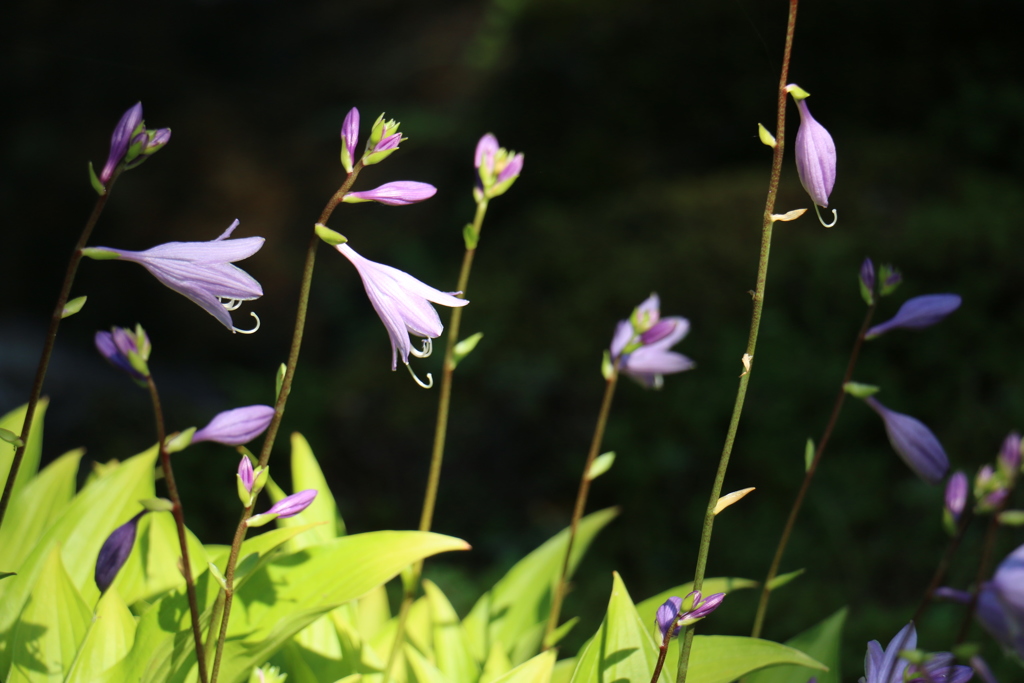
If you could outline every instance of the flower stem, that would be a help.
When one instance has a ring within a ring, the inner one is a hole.
[[[2,525],[29,439],[36,411],[61,320],[82,256],[82,250],[86,245],[108,199],[113,186],[122,168],[118,166],[107,187],[106,193],[98,197],[69,260],[64,279],[50,322],[28,402],[21,435],[22,444],[15,451],[0,502],[0,527]]]
[[[915,623],[921,623],[921,619],[934,597],[934,593],[945,578],[950,564],[958,548],[973,517],[973,511],[969,508],[963,513],[955,534],[948,545],[939,563],[922,600],[911,620]]]
[[[617,360],[610,375],[606,380],[606,386],[597,422],[581,477],[570,527],[570,532],[560,575],[555,590],[542,644],[542,649],[547,650],[551,645],[548,641],[558,624],[561,609],[567,588],[569,569],[572,552],[580,521],[584,513],[591,480],[590,470],[600,450],[617,383],[620,360]]]
[[[172,513],[175,520],[182,556],[181,570],[185,580],[200,679],[201,683],[208,683],[205,653],[199,619],[200,615],[188,549],[183,509],[176,485],[171,465],[170,454],[167,448],[165,425],[158,391],[152,376],[147,376],[147,384],[153,405],[161,466],[169,495],[173,505]]]
[[[664,634],[662,643],[659,650],[659,656],[651,679],[651,683],[657,683],[660,675],[667,655],[668,647],[674,628],[673,624]]]
[[[793,504],[767,575],[764,581],[751,636],[760,637],[771,592],[771,583],[776,577],[787,545],[808,490],[817,470],[820,460],[833,432],[847,395],[844,386],[851,381],[864,339],[877,305],[873,303],[868,308],[851,353],[844,376],[835,400],[832,412],[826,426]]]
[[[779,84],[777,106],[776,141],[762,226],[762,238],[755,291],[753,295],[753,309],[746,353],[749,360],[753,360],[762,312],[766,283],[773,223],[773,215],[781,173],[785,138],[786,88],[799,0],[790,0],[786,37]],[[752,365],[740,378],[732,415],[705,516],[700,543],[692,590],[701,590],[707,563],[716,505],[721,491],[738,427],[747,388],[752,370]],[[687,627],[683,636],[677,672],[677,683],[685,683],[694,630],[692,625]]]
[[[314,231],[310,237],[300,287],[295,326],[288,359],[275,407],[275,412],[266,432],[258,463],[259,467],[266,467],[273,447],[291,389],[302,343],[317,249],[321,240]],[[237,561],[247,529],[246,522],[252,513],[254,503],[244,509],[232,543],[224,575],[226,584],[223,608],[210,682],[217,683],[228,627],[234,592],[234,578]],[[325,225],[335,209],[352,186],[364,165],[360,159],[341,186],[327,202],[317,222]]]
[[[439,400],[431,460],[419,527],[419,531],[430,531],[434,514],[446,439],[454,368],[454,349],[459,337],[463,307],[454,307],[449,324],[442,371]],[[414,564],[412,580],[408,582],[404,592],[394,641],[383,674],[382,683],[387,683],[403,639],[406,621],[422,572],[423,560]],[[473,248],[466,247],[457,285],[457,296],[465,297],[476,248],[489,202],[485,199],[478,203],[472,227],[475,239]]]

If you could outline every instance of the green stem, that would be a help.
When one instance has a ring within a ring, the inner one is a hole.
[[[944,580],[950,564],[958,548],[973,517],[973,512],[969,507],[961,516],[960,522],[953,537],[947,547],[926,590],[925,594],[911,621],[919,624],[923,615],[933,599],[935,591]]]
[[[619,374],[619,360],[617,360],[606,382],[606,386],[597,422],[579,485],[570,527],[570,533],[559,579],[556,585],[542,646],[545,651],[551,646],[549,640],[557,626],[567,587],[571,556],[580,521],[585,510],[591,480],[590,470],[600,450]]]
[[[455,368],[454,349],[459,337],[463,307],[457,307],[452,309],[447,337],[441,379],[440,393],[431,461],[419,527],[419,531],[430,531],[435,509],[448,425],[453,374]],[[422,572],[423,562],[419,561],[414,566],[412,579],[404,592],[395,637],[384,671],[382,682],[387,683],[403,639],[406,621]],[[465,250],[457,286],[458,296],[465,297],[476,249],[489,201],[485,199],[478,203],[472,227],[474,235],[474,246]]]
[[[0,501],[0,527],[2,525],[29,439],[35,415],[63,313],[82,257],[82,253],[104,208],[113,186],[121,171],[119,166],[110,181],[105,194],[98,197],[69,260],[64,279],[50,322],[28,402],[21,435],[22,444],[16,449]]]
[[[745,357],[748,362],[753,362],[764,300],[773,223],[773,215],[782,166],[785,136],[786,88],[797,14],[798,0],[790,0],[786,37],[778,91],[777,108],[776,141],[762,226],[762,239],[749,336]],[[705,516],[692,589],[701,591],[705,574],[716,507],[724,480],[736,435],[750,377],[752,366],[741,375],[733,411]],[[686,627],[682,642],[677,674],[677,683],[685,683],[693,638],[694,626]]]
[[[752,632],[752,637],[760,637],[771,592],[771,583],[776,577],[787,545],[808,490],[816,472],[823,453],[830,439],[846,398],[845,385],[852,380],[853,374],[865,336],[878,303],[872,303],[868,308],[851,353],[844,376],[835,400],[832,412],[814,454],[812,462],[806,472],[800,489],[795,499],[767,575],[764,581]]]
[[[200,681],[207,683],[206,659],[199,619],[200,614],[189,555],[183,509],[174,478],[169,452],[167,448],[165,425],[159,394],[152,376],[146,376],[147,383],[153,406],[156,424],[157,440],[164,478],[173,507],[172,513],[175,520],[182,556],[182,566],[180,567],[186,583],[186,590],[190,611],[192,629],[196,650]]]
[[[268,427],[257,466],[266,467],[273,447],[291,389],[302,343],[317,249],[320,239],[314,231],[310,237],[302,277],[295,325],[288,360],[275,406],[275,413]],[[223,609],[210,683],[216,683],[218,677],[234,594],[234,578],[237,561],[247,529],[246,522],[252,513],[255,502],[244,510],[233,540],[224,574],[226,583]],[[317,223],[326,225],[334,210],[349,190],[364,165],[360,159],[342,185],[326,204]]]

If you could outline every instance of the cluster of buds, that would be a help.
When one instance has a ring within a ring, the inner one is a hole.
[[[110,332],[102,331],[96,332],[94,339],[97,350],[111,365],[127,374],[141,386],[145,386],[150,374],[148,366],[148,361],[152,348],[150,341],[142,326],[137,324],[134,331],[127,328],[113,327]]]
[[[1004,439],[995,467],[988,464],[981,467],[974,480],[975,511],[982,514],[1000,512],[1005,505],[1011,491],[1021,470],[1022,454],[1022,444],[1020,435],[1014,431]]]
[[[689,321],[685,318],[673,316],[661,318],[660,313],[660,300],[657,294],[653,294],[635,308],[629,319],[620,321],[615,330],[609,351],[604,354],[603,373],[606,379],[610,378],[617,364],[619,370],[649,388],[660,388],[663,383],[663,376],[695,368],[695,363],[684,355],[671,351],[671,347],[683,339],[689,331]]]
[[[954,294],[929,294],[911,298],[905,301],[892,319],[869,328],[865,334],[865,339],[872,339],[895,329],[923,329],[936,324],[958,309],[962,301],[961,296]],[[876,304],[875,296],[884,297],[893,293],[902,282],[902,273],[887,263],[879,268],[877,279],[873,262],[870,258],[865,258],[859,272],[859,286],[862,297],[869,306]]]
[[[487,133],[479,141],[475,150],[474,163],[477,170],[477,176],[473,191],[475,202],[481,203],[505,193],[520,175],[524,165],[524,155],[501,147],[493,134]]]
[[[693,624],[707,616],[717,608],[724,599],[726,593],[718,593],[710,595],[703,599],[700,591],[691,591],[685,598],[671,597],[660,606],[656,614],[656,622],[665,642],[678,635],[681,628]]]
[[[256,497],[263,489],[269,477],[269,466],[265,467],[259,466],[254,469],[248,455],[243,455],[239,465],[236,477],[238,497],[246,509],[252,505]]]
[[[135,168],[166,145],[170,141],[171,132],[170,128],[147,129],[144,122],[141,101],[125,112],[112,134],[109,155],[104,167],[98,177],[90,161],[89,166],[90,180],[97,193],[102,195],[106,193],[113,178],[119,167],[123,170]]]
[[[902,282],[902,273],[890,264],[884,264],[879,267],[877,277],[874,265],[870,258],[865,258],[862,264],[859,275],[859,284],[862,297],[869,306],[875,304],[875,293],[882,297],[892,294]]]

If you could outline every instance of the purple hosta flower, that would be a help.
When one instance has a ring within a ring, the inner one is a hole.
[[[680,614],[684,599],[677,597],[671,597],[660,606],[656,614],[656,621],[663,640],[671,627],[672,630],[671,638],[677,636],[681,627],[688,626],[705,617],[715,610],[724,599],[726,593],[719,593],[713,594],[702,600],[702,595],[700,591],[693,591],[686,596],[687,599],[693,598],[689,610]]]
[[[390,338],[392,349],[392,369],[396,370],[398,358],[408,367],[410,354],[421,357],[428,356],[431,348],[429,340],[438,337],[443,331],[443,326],[437,313],[430,302],[451,307],[460,307],[466,305],[468,301],[438,290],[395,268],[371,261],[358,254],[345,242],[334,247],[356,267],[372,305],[384,324]],[[413,349],[410,334],[426,338],[422,352]]]
[[[261,526],[279,517],[286,518],[299,514],[311,504],[317,495],[317,489],[308,489],[288,496],[276,503],[266,512],[252,516],[246,522],[248,527]]]
[[[826,208],[835,183],[836,173],[836,151],[832,137],[825,128],[811,116],[805,99],[810,95],[798,86],[792,84],[785,87],[793,97],[800,113],[800,123],[795,140],[795,152],[798,174],[802,185],[814,202],[816,213],[819,207]],[[831,224],[822,224],[829,228],[836,223],[834,219]]]
[[[996,569],[991,581],[982,583],[978,598],[975,615],[981,624],[1007,651],[1015,653],[1018,658],[1024,659],[1024,545],[1021,545],[1008,555]],[[971,593],[943,587],[936,591],[936,595],[966,604],[970,602]]]
[[[243,445],[256,438],[267,429],[275,413],[274,408],[266,405],[254,405],[237,408],[219,413],[203,428],[195,432],[191,440],[192,444],[205,441],[214,442],[233,447]]]
[[[918,681],[922,683],[965,683],[971,679],[974,673],[973,669],[969,666],[955,664],[955,656],[947,651],[928,654],[923,662],[912,664],[907,668],[905,680],[910,681]],[[899,682],[903,683],[903,679]]]
[[[864,400],[883,420],[890,444],[903,461],[922,479],[931,484],[938,484],[945,475],[949,466],[948,459],[941,444],[932,432],[922,423],[913,417],[890,410],[870,395]]]
[[[908,623],[890,642],[884,651],[878,641],[869,641],[865,658],[865,676],[860,678],[860,683],[904,683],[903,673],[909,663],[900,657],[899,652],[916,648],[917,636],[913,623]]]
[[[138,324],[134,331],[125,328],[113,327],[111,332],[99,331],[95,334],[94,340],[98,351],[115,367],[125,372],[135,380],[144,385],[149,374],[147,363],[151,350],[151,344],[144,330]]]
[[[150,510],[143,510],[113,531],[103,544],[98,555],[94,575],[95,581],[101,593],[106,591],[114,580],[117,574],[128,558],[133,547],[137,532],[137,527],[140,520]]]
[[[478,203],[504,194],[521,174],[525,155],[500,147],[494,135],[487,133],[478,142],[474,156],[474,164],[477,171],[477,182],[474,188],[474,195]]]
[[[352,172],[355,162],[355,152],[358,141],[359,121],[360,119],[358,109],[353,107],[345,117],[341,131],[342,148],[341,153],[341,161],[345,169],[348,173]]]
[[[654,293],[636,308],[630,318],[619,322],[615,331],[610,349],[610,361],[618,363],[619,370],[649,388],[661,388],[664,375],[692,369],[696,365],[690,358],[669,349],[688,335],[689,320],[676,316],[660,318],[660,300]]]
[[[171,242],[139,252],[100,247],[83,249],[83,255],[96,259],[120,259],[141,264],[163,284],[194,302],[234,332],[254,332],[259,326],[258,316],[256,328],[252,330],[241,330],[233,326],[229,311],[235,310],[242,301],[253,300],[263,295],[263,290],[257,281],[232,263],[248,258],[263,246],[264,237],[228,239],[239,223],[236,219],[225,232],[214,240],[202,242]]]
[[[950,478],[947,484],[944,501],[945,505],[944,512],[952,523],[958,523],[966,505],[968,495],[969,483],[966,474],[962,471],[957,470]]]
[[[873,263],[870,258],[865,258],[862,264],[859,275],[859,284],[862,297],[869,306],[874,304],[874,294],[876,283],[875,271]]]
[[[402,206],[420,202],[430,198],[436,193],[436,188],[430,184],[413,181],[394,181],[368,191],[348,192],[342,200],[347,203],[355,203],[372,201],[391,206]]]
[[[894,329],[921,329],[934,325],[959,308],[961,304],[961,296],[953,294],[933,294],[915,297],[908,300],[903,304],[892,319],[871,328],[865,333],[865,339],[872,339]]]
[[[393,120],[385,120],[382,113],[372,126],[362,161],[364,165],[371,165],[381,162],[397,150],[400,143],[406,139],[398,131],[400,123]]]
[[[106,162],[97,179],[90,165],[94,185],[99,193],[104,194],[119,165],[123,163],[126,170],[139,165],[147,158],[166,145],[172,133],[169,128],[147,130],[145,126],[141,101],[127,110],[120,120],[112,135],[110,149]]]

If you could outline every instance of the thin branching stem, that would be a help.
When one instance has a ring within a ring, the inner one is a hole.
[[[193,635],[196,651],[200,681],[204,683],[208,682],[205,652],[199,618],[200,614],[188,548],[183,509],[175,481],[171,464],[170,454],[167,447],[164,417],[157,388],[152,376],[147,376],[147,385],[153,406],[156,425],[157,440],[161,466],[170,499],[173,505],[172,513],[175,520],[182,557],[181,570],[185,580]]]
[[[266,467],[282,420],[292,385],[302,343],[317,249],[320,240],[315,231],[311,234],[302,275],[295,325],[288,359],[275,407],[274,415],[268,427],[257,466]],[[233,599],[235,571],[240,551],[248,528],[246,522],[252,513],[255,501],[243,511],[233,540],[224,574],[226,583],[223,608],[210,682],[216,683],[219,673]],[[342,185],[327,202],[317,223],[326,225],[334,210],[341,202],[352,186],[363,166],[361,159],[355,166]]]
[[[785,44],[778,90],[777,106],[776,141],[762,226],[762,238],[749,336],[745,357],[751,365],[740,377],[736,398],[726,438],[705,516],[700,543],[692,590],[698,591],[702,589],[709,551],[716,506],[724,480],[739,424],[748,384],[751,376],[766,286],[773,222],[773,216],[782,167],[785,137],[785,121],[787,93],[786,88],[796,22],[798,0],[790,0]],[[694,624],[684,629],[677,673],[677,683],[685,683],[694,632]]]
[[[973,519],[973,512],[970,508],[963,512],[955,533],[951,539],[941,559],[920,603],[913,616],[911,621],[919,624],[925,612],[934,598],[935,592],[944,580],[951,562],[961,542],[970,523]]]
[[[877,301],[868,307],[865,317],[856,339],[828,421],[792,507],[767,575],[764,581],[752,632],[752,637],[760,637],[771,592],[771,585],[777,574],[787,545],[808,490],[817,470],[820,461],[830,439],[846,398],[845,385],[852,380],[853,375],[865,337],[877,305]]]
[[[106,193],[98,197],[70,257],[62,286],[52,313],[43,348],[31,390],[21,434],[21,444],[15,451],[0,502],[0,527],[2,525],[29,439],[35,415],[62,318],[84,249],[105,206],[113,186],[121,171],[119,165],[108,184]]]

